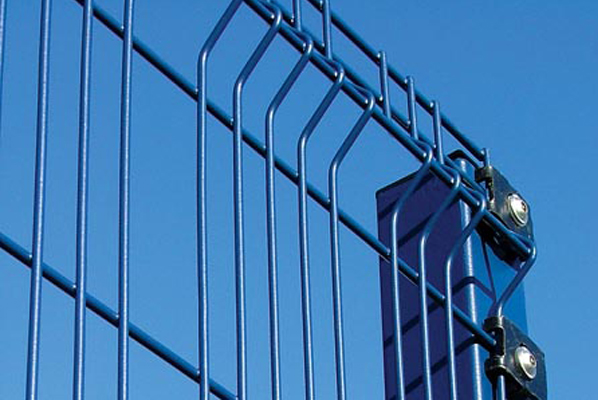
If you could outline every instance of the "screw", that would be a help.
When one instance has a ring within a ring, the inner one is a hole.
[[[521,370],[524,374],[527,379],[532,380],[536,377],[537,371],[537,362],[536,358],[530,350],[524,345],[520,345],[515,351],[515,361],[517,365]]]
[[[512,218],[518,226],[524,226],[528,223],[529,217],[529,208],[526,202],[516,193],[513,193],[508,196],[507,201],[509,211]]]

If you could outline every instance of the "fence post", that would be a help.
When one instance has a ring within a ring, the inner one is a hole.
[[[483,227],[474,221],[476,211],[461,201],[456,201],[443,212],[434,225],[426,244],[423,260],[426,266],[427,284],[437,288],[445,288],[447,261],[454,247],[458,247],[448,266],[452,281],[452,310],[460,309],[476,324],[481,327],[492,307],[522,267],[523,261],[491,241]],[[447,343],[446,290],[442,290],[442,300],[433,300],[428,293],[427,303],[430,350],[432,390],[435,400],[455,399],[458,392],[459,399],[491,400],[493,388],[484,371],[484,363],[493,347],[484,341],[464,325],[458,322],[451,325],[454,342],[454,388],[450,386],[451,374],[449,353]],[[408,196],[398,218],[398,255],[402,261],[419,272],[422,261],[419,245],[427,224],[450,193],[451,188],[430,173],[409,195],[409,187],[413,182],[414,174],[377,191],[377,200],[379,239],[390,248],[392,209],[404,194]],[[421,313],[418,281],[401,273],[399,285],[399,310],[401,326],[402,366],[406,399],[422,399],[425,395],[420,321]],[[395,347],[391,268],[390,260],[380,259],[380,279],[384,351],[385,399],[400,399],[397,388],[398,370]],[[506,307],[506,314],[523,332],[527,331],[524,291],[520,285]],[[455,155],[458,165],[473,177],[473,169],[469,163]]]

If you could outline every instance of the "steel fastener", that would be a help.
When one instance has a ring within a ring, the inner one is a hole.
[[[516,193],[513,193],[508,196],[507,201],[509,212],[512,218],[519,226],[523,226],[527,224],[529,219],[529,208],[526,202]]]
[[[527,379],[532,380],[536,377],[537,371],[537,362],[536,358],[530,350],[526,346],[522,345],[516,349],[515,354],[515,361],[517,365],[525,375]]]

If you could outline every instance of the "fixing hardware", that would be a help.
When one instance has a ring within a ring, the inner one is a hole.
[[[486,166],[476,170],[475,176],[476,182],[484,182],[488,191],[488,208],[490,212],[500,220],[512,231],[533,240],[533,224],[532,224],[530,207],[523,197],[508,181],[497,169],[491,166]],[[512,258],[513,255],[510,249],[509,241],[502,237],[494,230],[483,225],[480,230],[497,254],[502,258]]]
[[[523,227],[528,223],[529,219],[529,209],[527,203],[516,193],[511,193],[507,198],[507,203],[511,217],[518,225]]]
[[[547,390],[545,360],[544,354],[538,346],[512,322],[503,316],[488,318],[484,323],[484,329],[490,333],[496,338],[497,346],[486,361],[485,365],[486,373],[491,380],[495,380],[499,376],[506,376],[507,394],[509,400],[547,400]]]

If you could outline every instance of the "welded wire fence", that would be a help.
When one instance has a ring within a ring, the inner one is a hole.
[[[520,283],[536,258],[533,240],[515,232],[490,210],[488,189],[471,171],[490,167],[489,153],[460,131],[417,86],[388,63],[386,54],[375,50],[330,9],[329,1],[293,1],[288,7],[275,1],[234,0],[229,4],[204,4],[161,10],[158,5],[76,0],[42,0],[41,7],[13,5],[0,0],[0,80],[2,84],[2,166],[5,191],[0,242],[3,264],[25,264],[31,271],[3,268],[3,313],[7,315],[2,342],[6,348],[1,375],[15,377],[4,384],[5,398],[46,398],[105,398],[109,396],[157,398],[215,397],[225,399],[270,398],[507,399],[504,375],[490,382],[479,365],[497,345],[496,337],[481,327],[487,315],[500,315],[513,294],[521,300]],[[503,263],[507,272],[486,286],[476,271],[463,272],[472,247],[489,248],[479,231],[482,227],[513,253],[507,261],[486,254],[472,260],[488,266]],[[487,291],[484,305],[472,304],[477,289]],[[369,64],[352,62],[347,49],[358,52]],[[186,25],[202,32],[188,38]],[[74,308],[63,301],[64,294],[74,298]],[[406,175],[399,183],[375,192]]]

